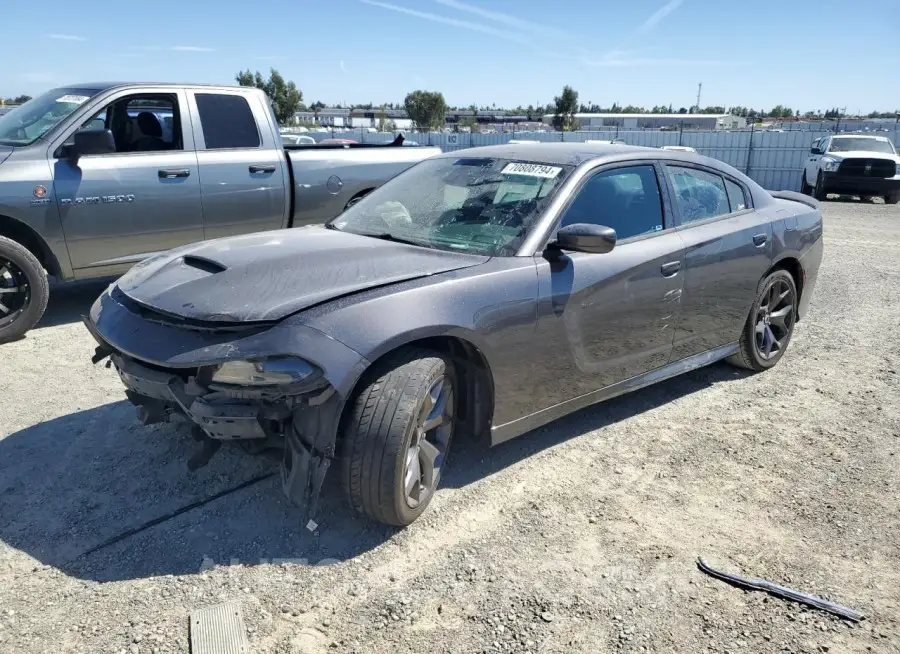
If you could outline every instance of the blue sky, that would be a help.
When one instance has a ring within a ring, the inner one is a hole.
[[[845,105],[849,112],[900,109],[900,0],[790,0],[786,1],[680,0],[296,0],[290,2],[185,0],[179,3],[43,1],[37,4],[8,0],[1,14],[4,22],[3,64],[0,68],[0,97],[31,93],[77,81],[124,80],[186,81],[232,83],[236,70],[276,68],[299,85],[306,102],[401,102],[406,93],[417,88],[442,91],[449,104],[515,106],[550,102],[565,83],[574,86],[583,102],[651,105],[672,103],[676,108],[693,104],[698,82],[703,81],[702,104],[767,108],[780,103],[802,111]]]

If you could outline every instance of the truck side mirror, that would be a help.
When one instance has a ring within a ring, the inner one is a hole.
[[[114,137],[111,130],[107,129],[101,130],[88,130],[75,132],[73,144],[67,148],[68,158],[76,160],[82,156],[88,155],[107,154],[116,152],[116,146]]]

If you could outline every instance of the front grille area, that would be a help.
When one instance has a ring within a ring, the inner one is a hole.
[[[207,322],[175,315],[143,304],[133,299],[121,290],[118,286],[114,286],[109,296],[130,312],[148,321],[182,329],[224,334],[238,332],[245,332],[250,333],[262,331],[274,325],[276,321],[258,321],[243,323],[219,322]]]
[[[889,178],[895,176],[896,164],[892,161],[883,159],[861,158],[850,158],[844,160],[839,167],[838,174],[844,176],[866,177],[879,178]]]

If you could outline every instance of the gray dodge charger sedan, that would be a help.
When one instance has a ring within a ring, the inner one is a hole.
[[[94,361],[111,358],[143,423],[187,417],[201,446],[190,467],[202,466],[222,441],[238,440],[253,453],[278,448],[285,494],[313,514],[326,471],[335,462],[352,508],[386,524],[408,525],[424,511],[437,488],[453,436],[486,435],[495,444],[520,435],[572,411],[722,359],[758,372],[773,367],[785,353],[797,322],[807,312],[823,253],[822,219],[815,200],[788,192],[770,193],[733,168],[697,154],[617,145],[545,143],[485,147],[445,153],[413,166],[322,227],[256,233],[184,246],[140,263],[103,293],[84,322],[99,343]]]

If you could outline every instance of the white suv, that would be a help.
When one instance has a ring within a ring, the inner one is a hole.
[[[869,200],[874,196],[883,196],[886,204],[897,204],[900,200],[900,158],[890,140],[884,136],[866,135],[837,135],[818,138],[813,143],[802,174],[801,191],[823,201],[828,193],[858,194],[863,200]]]

